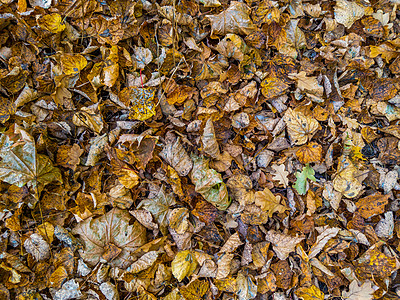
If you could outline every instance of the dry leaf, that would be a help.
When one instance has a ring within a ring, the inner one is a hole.
[[[284,115],[284,120],[287,126],[288,132],[291,142],[297,145],[301,145],[306,143],[310,139],[311,139],[314,134],[317,130],[319,126],[318,121],[311,117],[305,115],[299,111],[297,112],[289,108]]]
[[[271,243],[273,247],[274,252],[275,252],[279,259],[284,260],[289,256],[290,252],[294,252],[297,245],[298,244],[303,240],[304,240],[304,237],[293,237],[279,233],[273,230],[271,230],[266,233],[265,239]]]

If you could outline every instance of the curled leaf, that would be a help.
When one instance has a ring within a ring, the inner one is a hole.
[[[208,160],[197,156],[193,154],[192,156],[193,164],[193,168],[190,174],[191,181],[195,184],[195,190],[203,196],[205,200],[209,202],[219,209],[221,210],[225,210],[229,207],[230,203],[226,186],[222,179],[221,175],[214,170],[209,168],[208,164]]]

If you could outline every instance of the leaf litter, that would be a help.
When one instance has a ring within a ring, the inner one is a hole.
[[[0,247],[0,299],[197,299],[348,299],[352,300],[393,299],[400,297],[399,257],[400,249],[400,166],[399,130],[400,110],[400,23],[398,1],[353,1],[187,0],[95,1],[1,0],[0,65]]]

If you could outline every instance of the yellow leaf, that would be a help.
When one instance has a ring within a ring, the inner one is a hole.
[[[186,300],[201,300],[205,294],[209,289],[209,282],[207,281],[203,281],[196,279],[188,284],[187,286],[184,286],[180,288],[180,292]]]
[[[130,108],[129,118],[144,121],[150,118],[156,114],[156,104],[154,100],[155,96],[156,89],[150,88],[125,87],[119,94],[120,101],[121,101]]]
[[[319,124],[317,120],[309,116],[305,116],[302,112],[293,110],[289,108],[286,112],[284,116],[284,120],[287,126],[287,129],[291,140],[293,144],[300,145],[304,144],[310,139],[311,139],[315,132],[318,130]]]
[[[60,14],[56,13],[51,13],[53,14],[48,14],[43,16],[38,19],[37,18],[37,23],[41,28],[49,31],[53,33],[55,33],[62,32],[65,28],[65,24],[63,24],[62,18]]]
[[[172,270],[172,274],[173,274],[175,278],[177,278],[179,282],[183,280],[186,276],[190,276],[195,270],[197,266],[197,262],[194,255],[193,255],[192,251],[188,250],[183,250],[185,251],[178,252],[175,257],[171,264]]]
[[[273,77],[268,77],[264,79],[261,83],[261,91],[264,96],[268,100],[276,97],[283,94],[289,87],[289,85],[282,79],[278,77],[272,76]]]
[[[60,288],[65,279],[68,277],[68,274],[64,266],[59,266],[52,274],[49,279],[49,284],[50,286],[58,289],[59,288]]]
[[[280,196],[279,199],[267,188],[265,188],[264,191],[257,191],[255,194],[255,204],[259,206],[265,212],[266,212],[269,217],[272,217],[273,213],[277,212],[282,213],[286,210],[289,209],[285,206],[280,204]]]
[[[324,293],[321,292],[319,288],[314,285],[313,285],[309,287],[304,287],[298,288],[295,292],[296,295],[300,298],[304,300],[324,300]]]
[[[65,54],[63,55],[62,55],[60,60],[61,62],[62,70],[65,75],[73,75],[77,74],[86,67],[87,63],[87,61],[85,57],[79,54],[69,55],[71,54]]]
[[[121,184],[127,188],[130,189],[136,186],[139,182],[139,178],[137,174],[134,170],[128,169],[121,169],[120,172],[118,179]]]
[[[349,159],[345,158],[339,161],[338,168],[338,172],[336,176],[333,180],[333,186],[335,190],[341,193],[348,198],[353,198],[357,196],[360,192],[362,190],[362,186],[361,182],[357,179],[356,175],[358,171],[352,162]]]

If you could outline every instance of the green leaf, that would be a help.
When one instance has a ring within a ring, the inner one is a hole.
[[[294,185],[294,187],[300,195],[305,195],[307,191],[307,179],[309,179],[315,182],[316,178],[314,177],[315,171],[307,164],[308,165],[304,166],[301,172],[297,171],[296,176],[297,179]]]
[[[28,133],[18,126],[14,126],[0,136],[0,155],[1,159],[0,164],[0,180],[21,187],[25,185],[29,187],[36,188],[38,184],[46,185],[54,181],[63,182],[59,168],[54,167],[49,157],[45,155],[37,154],[35,143],[33,139]]]

